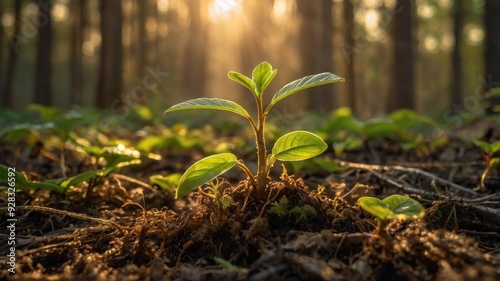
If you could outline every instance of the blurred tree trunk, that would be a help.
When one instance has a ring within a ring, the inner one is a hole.
[[[97,94],[96,100],[98,107],[104,108],[110,106],[115,102],[120,101],[120,97],[122,90],[122,22],[123,18],[122,13],[121,0],[101,0],[100,10],[101,14],[101,35],[102,39],[100,59],[100,63]]]
[[[3,72],[5,63],[4,58],[4,42],[5,32],[4,25],[0,23],[0,82],[5,82]],[[3,106],[9,106],[3,102],[5,102],[5,100],[3,90],[0,93],[0,107]],[[3,5],[0,5],[0,15],[3,15],[4,13]]]
[[[413,78],[414,72],[413,45],[412,18],[412,1],[408,0],[397,0],[394,10],[393,29],[393,39],[394,49],[393,53],[392,82],[392,88],[386,104],[386,111],[389,112],[402,108],[415,109],[414,84]]]
[[[346,74],[345,76],[347,89],[348,99],[348,104],[353,114],[357,113],[355,85],[354,54],[356,47],[354,37],[355,28],[354,23],[354,6],[351,0],[344,0],[343,5],[344,27],[345,25],[344,40],[345,40],[344,45],[342,49],[344,55],[347,62],[346,67]]]
[[[455,39],[454,47],[452,53],[452,74],[451,85],[450,89],[451,105],[457,104],[461,104],[462,94],[462,74],[463,68],[461,55],[462,49],[463,32],[464,20],[464,1],[454,1],[454,16],[453,14],[454,22],[454,26],[453,31]]]
[[[157,59],[160,55],[161,54],[159,44],[159,33],[160,17],[159,12],[157,6],[157,0],[151,0],[153,1],[149,1],[149,5],[148,8],[150,17],[155,20],[156,25],[154,30],[149,30],[148,33],[153,35],[153,37],[151,40],[148,35],[148,39],[149,41],[148,44],[148,51],[149,56],[148,63],[152,61],[156,61]],[[155,62],[159,64],[159,61]],[[153,59],[150,58],[155,58]]]
[[[5,77],[3,83],[2,93],[2,97],[1,104],[7,107],[12,106],[12,96],[13,88],[15,77],[15,71],[20,50],[20,44],[25,43],[20,36],[20,32],[21,22],[20,18],[21,10],[21,0],[13,0],[14,12],[14,31],[10,34],[9,41],[8,55],[7,59],[7,63],[5,71]]]
[[[486,69],[487,79],[489,83],[488,87],[500,87],[500,16],[500,1],[496,0],[485,0],[485,17],[486,39]]]
[[[485,19],[486,39],[485,62],[487,81],[486,87],[488,91],[492,88],[496,88],[500,87],[500,15],[500,1],[496,0],[485,0]],[[488,99],[487,108],[486,107],[487,113],[498,113],[498,108],[500,105],[500,97],[489,97],[487,94],[486,98]]]
[[[297,0],[297,8],[301,22],[299,33],[300,39],[299,49],[301,60],[301,65],[302,75],[310,75],[322,72],[331,72],[333,67],[332,48],[333,50],[332,41],[333,26],[332,17],[332,0],[305,1]],[[334,107],[333,100],[333,85],[326,85],[309,89],[308,102],[308,110],[313,111],[329,111]]]
[[[85,4],[88,0],[73,0],[70,4],[71,21],[72,19],[71,28],[72,32],[71,37],[71,55],[70,59],[71,79],[71,103],[74,105],[82,105],[82,55],[83,33],[85,26]]]
[[[190,15],[190,22],[188,32],[188,39],[184,54],[182,82],[182,93],[187,98],[191,98],[197,96],[205,96],[206,73],[207,51],[207,41],[208,37],[207,28],[207,22],[208,4],[207,0],[186,0]]]
[[[137,50],[134,55],[136,62],[136,68],[135,66],[136,74],[136,78],[139,79],[144,75],[145,68],[147,64],[146,59],[146,54],[149,50],[148,51],[146,40],[147,42],[146,29],[146,0],[136,0],[137,7],[136,5],[137,11],[137,19],[136,23],[137,37],[136,41],[137,43]]]
[[[52,58],[52,38],[51,15],[51,0],[38,0],[37,3],[39,10],[37,20],[38,18],[38,37],[37,52],[36,71],[34,101],[36,103],[44,105],[52,105],[52,85],[51,81],[52,77],[52,66],[51,62]]]
[[[243,12],[241,16],[245,18],[245,19],[242,29],[243,34],[241,37],[241,48],[240,57],[242,66],[241,71],[243,73],[251,73],[254,67],[266,59],[272,66],[273,63],[265,52],[268,35],[272,22],[272,9],[267,7],[274,7],[274,0],[266,0],[264,1],[245,1],[242,3],[243,7]],[[246,92],[246,88],[241,90]]]

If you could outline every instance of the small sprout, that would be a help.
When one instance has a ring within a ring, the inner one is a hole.
[[[217,211],[211,214],[211,221],[213,216],[217,216],[217,220],[220,222],[225,215],[226,210],[233,202],[233,198],[226,194],[223,194],[223,190],[221,187],[226,181],[222,179],[216,178],[207,183],[210,185],[203,190],[201,187],[198,187],[198,193],[203,196],[211,198],[215,203],[217,207]]]
[[[214,258],[212,259],[220,265],[227,269],[227,270],[237,272],[239,270],[238,267],[234,265],[228,261],[222,258],[218,257],[212,257]]]
[[[500,168],[500,157],[496,157],[494,156],[500,152],[500,141],[490,143],[478,140],[474,140],[474,144],[482,150],[486,166],[482,174],[480,182],[480,186],[482,191],[487,191],[484,183],[487,175],[491,169],[496,168]]]
[[[288,200],[286,196],[281,197],[281,198],[279,202],[272,203],[273,206],[269,209],[268,213],[276,215],[281,218],[285,217],[288,213]]]
[[[318,197],[322,195],[326,190],[326,187],[320,184],[318,184],[317,189],[317,195]]]
[[[306,204],[301,207],[297,206],[296,206],[290,210],[290,214],[294,216],[295,216],[295,225],[302,222],[306,222],[308,218],[309,219],[313,218],[317,216],[317,212],[316,211],[311,205]]]
[[[376,230],[376,234],[379,235],[383,232],[385,227],[390,220],[414,220],[423,218],[425,214],[425,208],[417,201],[409,197],[401,195],[392,195],[382,200],[374,197],[365,196],[358,199],[358,204],[366,211],[375,216],[378,222],[378,225]]]
[[[226,194],[222,196],[221,200],[221,204],[223,209],[226,209],[233,204],[234,201],[232,197]]]
[[[317,213],[315,209],[310,205],[306,204],[302,206],[295,206],[289,210],[289,202],[286,196],[282,196],[279,202],[273,203],[271,208],[268,211],[268,213],[278,216],[280,218],[288,217],[290,220],[293,216],[295,220],[294,226],[295,225],[302,222],[306,222],[308,219],[316,217]]]
[[[217,98],[199,98],[186,101],[175,105],[167,109],[165,113],[188,110],[210,109],[231,112],[241,116],[247,120],[253,130],[256,141],[257,151],[257,171],[254,175],[248,168],[231,153],[224,153],[215,155],[202,159],[189,168],[181,179],[177,190],[176,197],[181,197],[230,169],[236,165],[246,173],[254,189],[257,199],[264,200],[266,196],[269,171],[276,160],[285,161],[299,161],[311,158],[318,155],[327,149],[328,145],[318,136],[312,133],[304,131],[296,131],[287,134],[278,139],[272,150],[271,154],[267,154],[265,135],[266,119],[273,106],[280,101],[300,91],[317,86],[345,81],[344,79],[334,74],[326,72],[308,76],[298,79],[282,87],[271,99],[270,103],[265,107],[263,93],[278,72],[268,62],[262,62],[254,68],[251,78],[231,70],[228,74],[229,78],[247,88],[251,93],[256,103],[256,118],[252,117],[243,107],[233,101]]]

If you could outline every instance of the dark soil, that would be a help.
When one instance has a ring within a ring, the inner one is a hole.
[[[406,153],[387,141],[372,144],[361,151],[347,152],[337,163],[345,168],[343,173],[332,174],[322,171],[301,171],[294,174],[278,167],[273,171],[267,201],[256,200],[249,184],[241,175],[233,173],[223,184],[224,193],[233,199],[233,204],[221,211],[211,199],[194,192],[182,199],[175,200],[172,194],[149,184],[148,176],[160,173],[181,172],[195,160],[193,154],[172,154],[160,161],[121,170],[119,175],[112,175],[91,189],[83,185],[80,194],[65,195],[40,191],[17,192],[16,274],[8,274],[5,260],[8,251],[5,207],[1,213],[0,250],[2,261],[0,279],[23,280],[337,280],[500,280],[500,174],[494,170],[487,175],[485,191],[471,189],[479,184],[484,165],[480,151],[471,145],[465,145],[457,136],[473,129],[492,130],[489,141],[500,139],[500,122],[491,122],[452,132],[451,143],[442,148],[424,147]],[[356,204],[358,197],[366,195],[384,197],[394,193],[407,194],[426,206],[426,216],[422,221],[393,222],[388,225],[384,235],[373,235],[376,221]],[[0,151],[4,163],[26,173],[30,179],[45,179],[56,176],[59,166],[38,151],[19,145],[2,145]],[[283,198],[289,200],[284,215],[271,211]],[[70,168],[68,174],[80,173],[88,168],[85,163]],[[299,210],[305,206],[314,209],[312,213],[291,212],[295,206]],[[2,196],[1,207],[7,206],[6,196]],[[326,153],[323,157],[334,160],[333,154]],[[135,181],[148,183],[147,188]]]

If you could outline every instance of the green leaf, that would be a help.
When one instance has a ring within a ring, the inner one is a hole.
[[[133,165],[141,164],[141,160],[136,159],[129,161],[122,161],[115,163],[104,169],[94,170],[87,171],[76,175],[65,180],[60,183],[60,187],[66,188],[78,185],[93,178],[101,178],[106,177],[117,169],[123,167]]]
[[[174,173],[167,176],[155,175],[150,176],[150,178],[149,178],[152,183],[156,184],[162,188],[164,190],[172,190],[177,186],[180,181],[180,178],[183,176],[179,173]]]
[[[0,164],[0,181],[5,182],[1,184],[9,187],[8,181],[12,178],[12,174],[9,175],[9,172],[14,173],[15,185],[16,189],[23,190],[33,190],[42,189],[51,191],[55,191],[59,193],[63,193],[63,188],[62,188],[56,184],[48,182],[32,182],[28,181],[24,174],[20,173],[22,172],[14,171],[14,172],[6,166]],[[12,182],[12,180],[9,181]]]
[[[500,168],[500,157],[494,157],[496,158],[491,158],[489,162],[489,167],[492,168],[496,167]]]
[[[369,120],[364,123],[363,134],[370,140],[375,140],[381,138],[394,138],[398,139],[399,135],[399,130],[393,119],[382,117],[379,118],[374,118]]]
[[[327,144],[318,136],[310,132],[304,131],[294,131],[283,136],[278,139],[273,147],[272,152],[275,158],[282,161],[299,161],[307,159],[318,155],[327,149]]]
[[[279,101],[299,91],[309,88],[321,85],[334,83],[337,82],[345,82],[344,78],[343,78],[331,73],[327,72],[308,76],[296,80],[286,85],[275,94],[272,99],[269,107],[274,105]]]
[[[490,143],[478,140],[474,140],[474,144],[483,150],[486,154],[491,155],[495,154],[495,153],[500,151],[500,141],[498,141]]]
[[[490,143],[479,140],[473,140],[474,144],[477,146],[487,154],[490,155],[494,154]]]
[[[63,112],[64,111],[60,109],[55,107],[44,106],[40,104],[31,104],[27,106],[27,109],[30,110],[38,112],[44,121],[49,122],[55,121],[57,116]]]
[[[252,79],[255,85],[255,90],[257,95],[260,96],[264,91],[270,83],[277,73],[277,70],[273,70],[271,65],[270,64],[266,62],[262,62],[256,67],[254,69],[252,73]]]
[[[238,267],[232,264],[228,261],[224,259],[217,257],[213,257],[214,261],[225,268],[230,271],[237,272],[239,270]]]
[[[228,77],[232,80],[244,86],[250,90],[251,92],[255,94],[256,89],[254,81],[246,76],[237,72],[231,71],[228,73]]]
[[[409,197],[401,195],[392,195],[382,200],[374,197],[365,196],[358,199],[358,204],[366,211],[375,216],[378,220],[383,221],[394,219],[416,219],[423,218],[425,214],[425,209],[419,202]]]
[[[215,98],[197,98],[180,103],[171,107],[164,112],[165,113],[184,110],[203,109],[212,109],[232,112],[240,115],[246,118],[251,118],[247,111],[238,104],[234,102],[227,100]]]
[[[184,173],[179,182],[179,185],[176,192],[176,199],[184,196],[199,186],[204,184],[232,168],[237,162],[236,156],[230,153],[221,153],[204,158],[196,162]]]

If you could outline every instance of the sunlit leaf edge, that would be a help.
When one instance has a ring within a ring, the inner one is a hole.
[[[222,153],[206,157],[196,162],[188,168],[179,181],[179,184],[176,191],[176,199],[184,196],[199,186],[204,184],[227,171],[236,165],[237,161],[237,157],[233,154],[229,153]]]
[[[167,109],[164,114],[172,112],[185,110],[206,109],[210,109],[226,111],[232,112],[242,116],[246,118],[250,118],[250,116],[246,110],[238,104],[232,101],[216,98],[198,98],[179,103]]]
[[[334,74],[329,72],[326,72],[307,76],[296,80],[289,83],[280,89],[273,97],[271,101],[270,106],[274,105],[279,101],[299,91],[309,88],[322,85],[345,81],[345,79]]]
[[[229,71],[228,73],[228,77],[232,80],[247,88],[254,94],[256,89],[254,81],[250,78],[240,73],[233,71]]]

